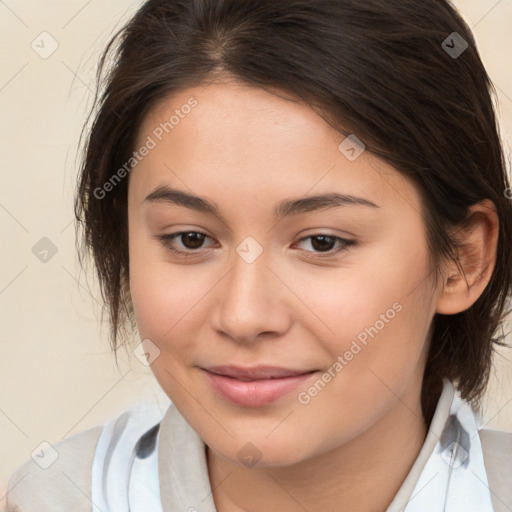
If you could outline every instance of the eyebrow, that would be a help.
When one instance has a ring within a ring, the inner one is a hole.
[[[345,206],[362,206],[374,208],[379,208],[381,207],[367,199],[351,195],[335,193],[328,193],[293,199],[288,199],[279,203],[274,210],[274,217],[278,219],[293,215],[324,209]],[[154,203],[167,203],[182,206],[204,213],[211,214],[217,217],[226,224],[225,220],[217,204],[205,198],[188,193],[184,191],[172,188],[166,185],[160,185],[145,198],[143,202]]]

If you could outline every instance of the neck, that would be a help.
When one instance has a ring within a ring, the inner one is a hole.
[[[414,396],[401,396],[388,413],[370,428],[352,440],[334,449],[290,466],[247,468],[219,456],[208,447],[207,452],[208,467],[214,501],[218,512],[230,512],[279,510],[283,512],[295,512],[305,510],[338,510],[342,503],[344,509],[353,512],[381,512],[387,508],[400,488],[424,443],[428,428],[421,413],[420,390],[414,389]]]

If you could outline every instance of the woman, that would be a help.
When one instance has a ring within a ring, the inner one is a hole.
[[[496,346],[504,344],[500,329],[511,284],[512,214],[508,180],[491,97],[492,86],[478,54],[470,29],[447,1],[267,0],[149,0],[111,41],[100,62],[98,108],[87,137],[75,209],[110,311],[113,349],[135,324],[141,340],[135,351],[143,355],[172,403],[163,417],[153,409],[131,411],[54,446],[58,459],[44,470],[31,460],[11,477],[8,510],[195,511],[340,510],[361,511],[500,511],[511,507],[512,469],[503,465],[512,452],[510,433],[478,430],[478,414]],[[113,51],[112,69],[105,64]]]

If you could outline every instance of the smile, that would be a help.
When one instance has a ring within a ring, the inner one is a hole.
[[[311,371],[304,373],[279,377],[275,376],[270,376],[266,378],[250,379],[245,375],[238,378],[212,372],[205,369],[200,369],[208,379],[211,386],[220,396],[234,404],[249,407],[259,407],[273,402],[290,392],[310,378],[317,371]]]

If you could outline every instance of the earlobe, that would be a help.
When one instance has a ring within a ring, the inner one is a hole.
[[[467,225],[461,230],[457,231],[458,237],[464,245],[457,250],[457,257],[463,273],[455,261],[451,261],[442,283],[443,288],[437,300],[436,312],[447,315],[459,313],[471,307],[481,295],[490,280],[496,261],[499,221],[494,204],[488,198],[470,207]]]

